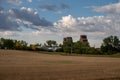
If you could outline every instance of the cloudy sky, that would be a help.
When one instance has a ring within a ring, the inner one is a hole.
[[[30,43],[43,43],[47,40],[55,40],[59,43],[62,43],[63,37],[72,36],[74,41],[78,41],[80,37],[80,35],[84,34],[87,35],[91,46],[94,46],[99,47],[102,41],[102,39],[106,37],[111,35],[115,35],[119,37],[120,39],[120,0],[0,0],[0,37],[9,38],[20,40],[24,40]]]

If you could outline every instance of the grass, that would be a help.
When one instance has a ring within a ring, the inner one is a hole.
[[[69,56],[77,56],[90,57],[107,57],[120,58],[120,53],[118,53],[111,55],[100,55],[88,54],[78,54],[74,53],[72,54],[60,52],[52,52],[40,51],[35,51],[38,53],[43,54],[56,55]]]
[[[120,53],[115,53],[117,54],[113,54],[112,57],[120,58]]]

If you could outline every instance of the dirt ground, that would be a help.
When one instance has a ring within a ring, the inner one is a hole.
[[[120,58],[99,57],[91,57],[73,56],[68,56],[56,55],[42,54],[35,52],[25,51],[7,50],[0,50],[0,80],[120,80]]]

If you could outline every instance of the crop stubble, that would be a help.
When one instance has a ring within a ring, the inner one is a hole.
[[[120,58],[101,57],[92,57],[74,56],[69,56],[53,55],[45,54],[34,52],[26,51],[8,50],[0,50],[0,80],[120,80]]]

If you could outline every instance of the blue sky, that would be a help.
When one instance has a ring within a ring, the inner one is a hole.
[[[120,14],[120,5],[119,0],[0,0],[0,37],[9,38],[15,39],[24,40],[30,43],[43,43],[47,40],[52,39],[50,40],[55,40],[59,43],[62,43],[63,37],[69,36],[73,37],[74,42],[75,41],[79,40],[79,36],[85,33],[88,37],[89,41],[91,45],[92,46],[96,45],[98,48],[102,42],[102,39],[107,36],[111,35],[115,35],[119,37],[120,37],[120,31],[119,33],[120,27],[119,28],[120,22],[120,18],[119,20]]]

